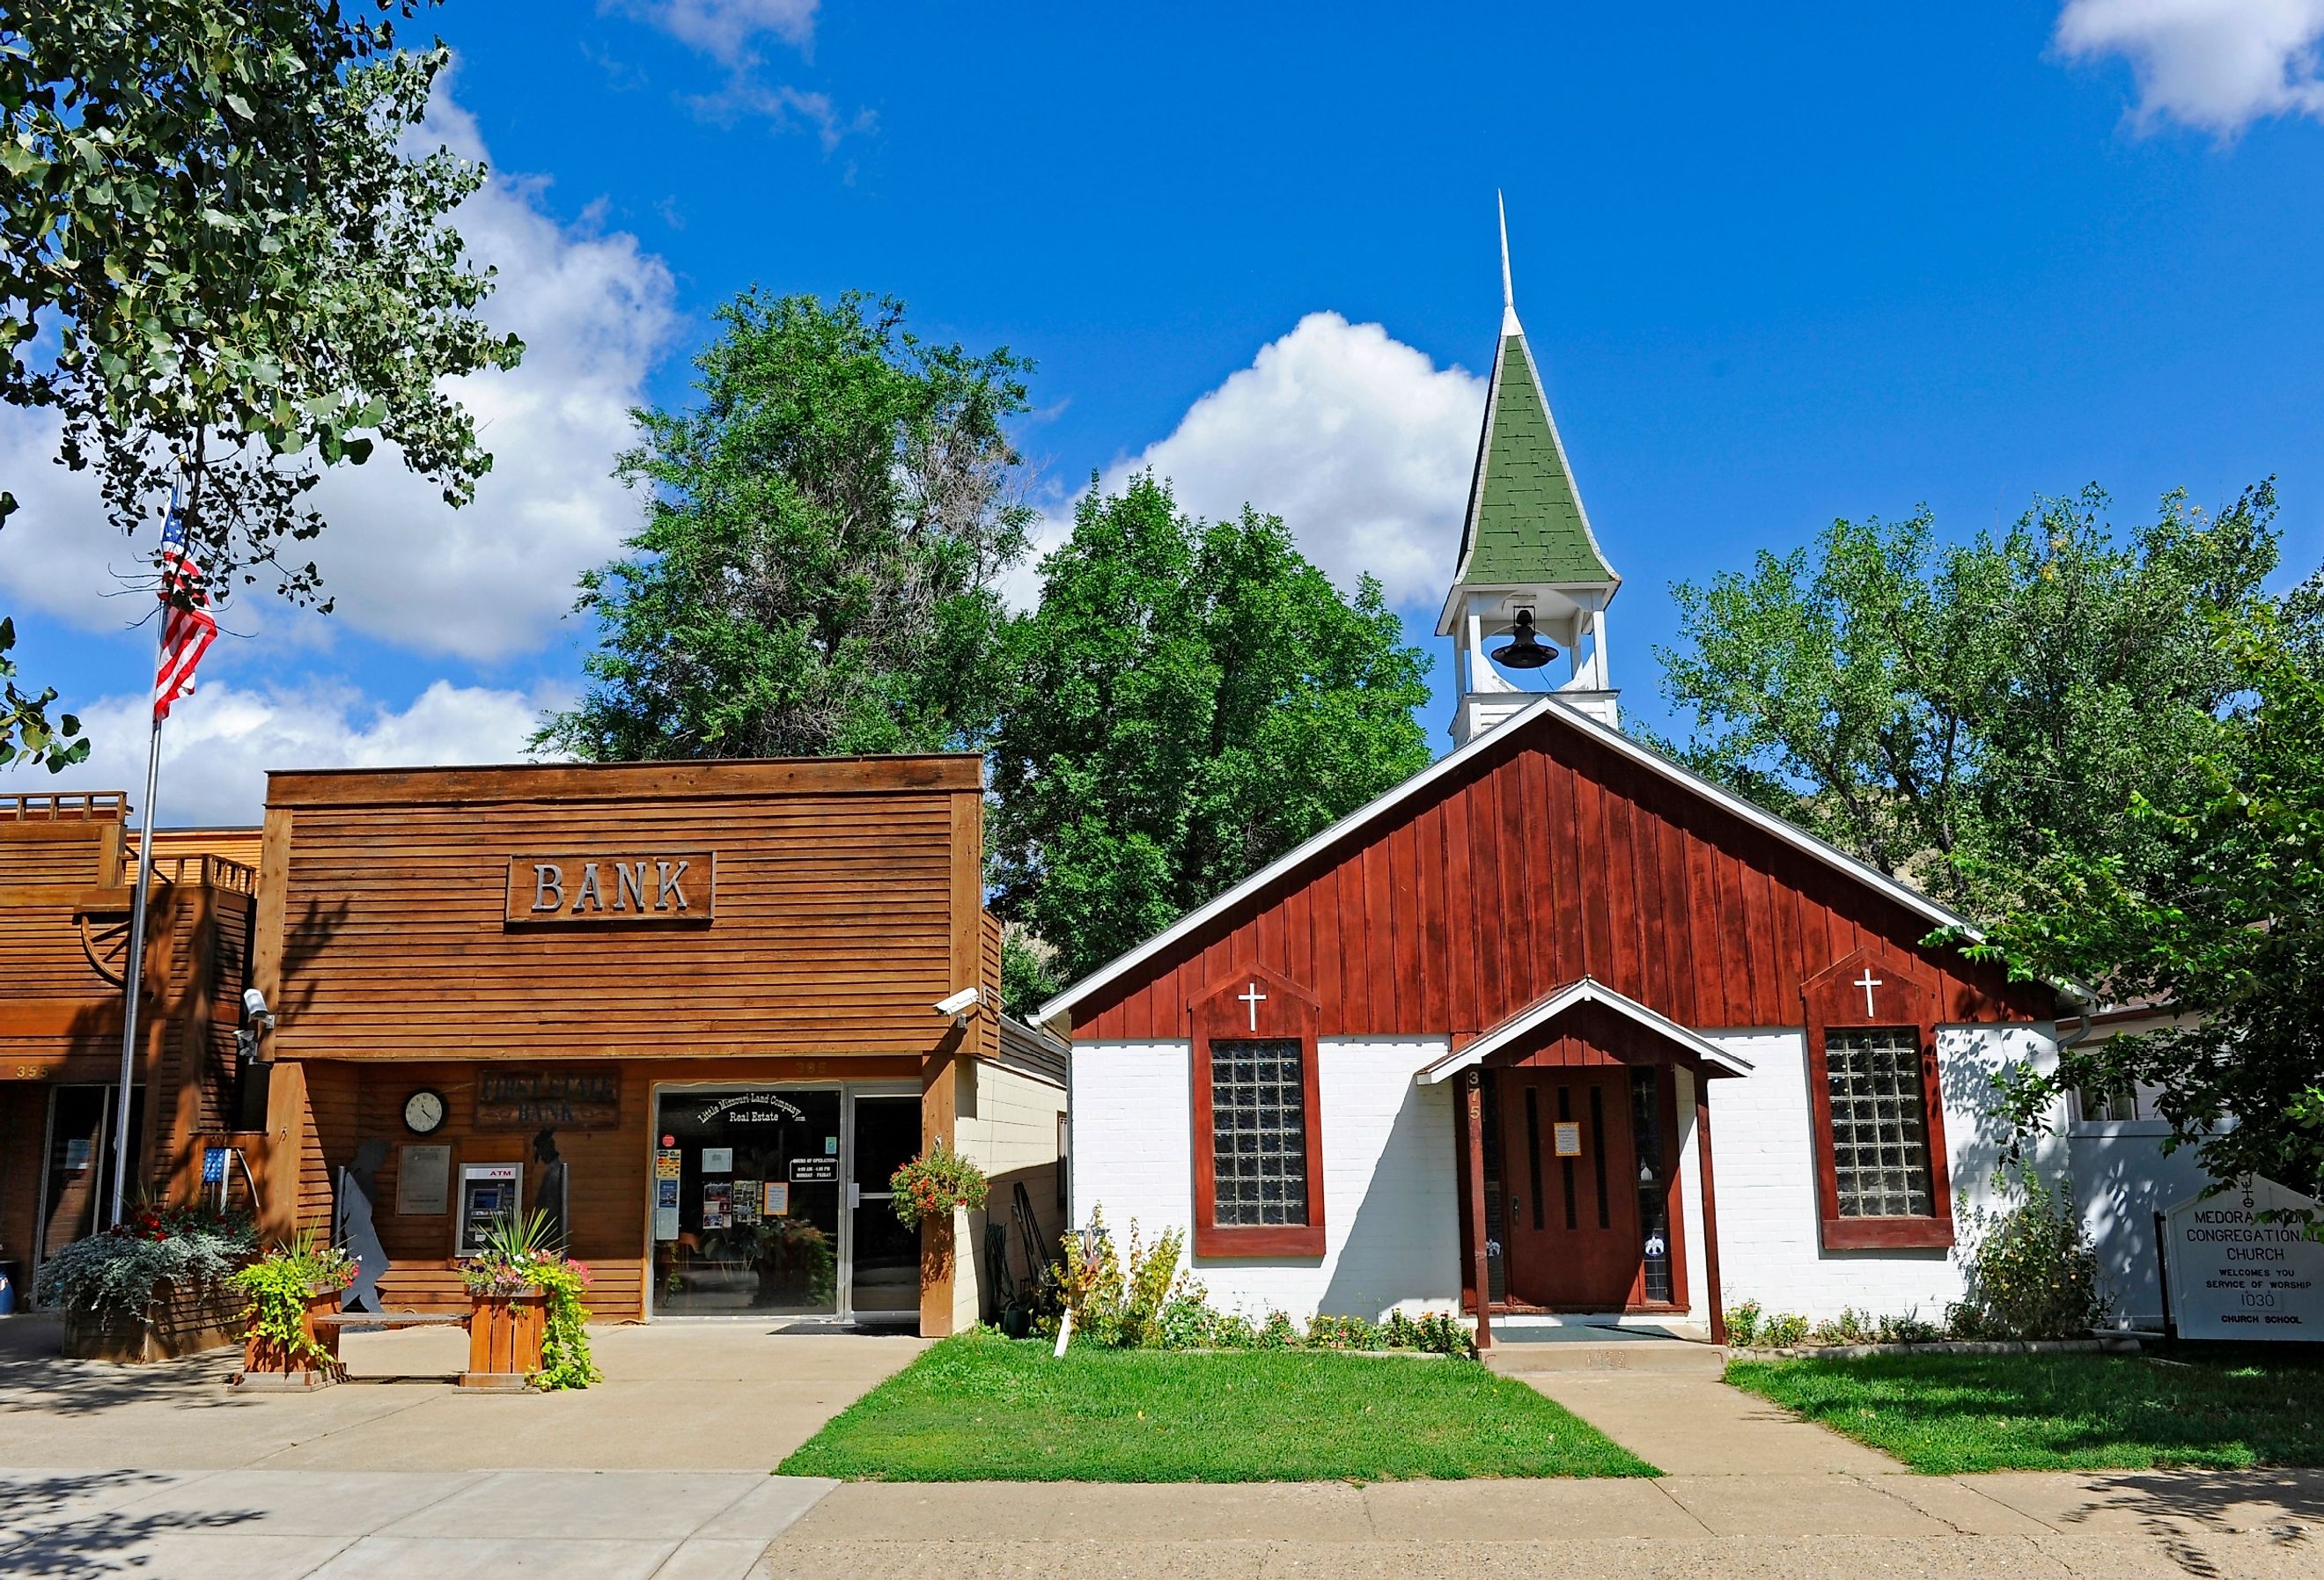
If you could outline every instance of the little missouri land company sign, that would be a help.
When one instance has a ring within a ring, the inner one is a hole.
[[[504,917],[508,923],[642,922],[707,921],[715,915],[715,854],[713,850],[668,853],[560,853],[512,855],[509,859]]]
[[[2182,1202],[2165,1214],[2165,1259],[2170,1280],[2172,1320],[2181,1338],[2246,1340],[2324,1340],[2324,1243],[2306,1237],[2300,1222],[2262,1222],[2261,1214],[2289,1208],[2315,1208],[2316,1202],[2264,1178],[2255,1178],[2210,1197]]]

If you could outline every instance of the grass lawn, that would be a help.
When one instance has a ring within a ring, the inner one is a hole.
[[[1729,1381],[1932,1474],[2008,1469],[2138,1469],[2160,1467],[2324,1466],[2324,1369],[2312,1361],[2207,1359],[2180,1365],[2149,1357],[2072,1354],[2043,1355],[1929,1355],[1733,1363],[1725,1373]]]
[[[779,1466],[779,1474],[900,1481],[996,1480],[1152,1482],[1651,1475],[1655,1470],[1532,1389],[1466,1361],[1304,1352],[1207,1354],[1076,1350],[1056,1361],[1047,1344],[969,1334],[941,1342],[840,1415]]]

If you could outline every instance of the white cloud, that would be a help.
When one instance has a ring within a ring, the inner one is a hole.
[[[1252,364],[1197,400],[1168,437],[1104,470],[1102,486],[1115,492],[1132,473],[1150,468],[1171,480],[1180,507],[1210,520],[1236,516],[1245,504],[1283,518],[1305,554],[1347,589],[1366,571],[1379,577],[1391,604],[1434,606],[1450,578],[1484,409],[1485,381],[1455,365],[1439,370],[1423,352],[1391,338],[1379,324],[1352,324],[1335,311],[1307,314],[1288,334],[1261,348]],[[1040,523],[1036,556],[1063,541],[1072,524],[1068,508]],[[1024,607],[1038,596],[1038,575],[1029,560],[1009,587],[1011,602]]]
[[[628,409],[644,399],[645,381],[674,330],[673,282],[667,266],[628,235],[560,225],[540,208],[541,183],[498,172],[453,220],[475,256],[501,271],[483,313],[495,328],[516,332],[528,347],[520,368],[454,381],[496,460],[470,506],[454,512],[384,445],[364,467],[334,467],[314,496],[331,527],[311,548],[337,605],[333,620],[410,650],[486,661],[536,646],[571,605],[578,573],[608,559],[638,521],[638,501],[610,476],[615,454],[632,440]],[[90,474],[69,475],[51,463],[57,428],[49,415],[0,410],[0,472],[23,505],[0,535],[0,587],[22,601],[90,629],[114,628],[146,612],[99,596],[117,585],[108,570],[140,568],[154,540],[124,542],[105,525]],[[444,94],[430,111],[424,138],[480,159],[485,152],[472,117]],[[228,622],[240,630],[282,624],[269,596],[246,596]]]
[[[2293,113],[2324,118],[2324,75],[2319,75],[2319,42],[2324,39],[2324,0],[2069,0],[2057,22],[2056,45],[2067,58],[2082,60],[2118,53],[2131,60],[2141,97],[2132,120],[2143,129],[2165,117],[2227,136],[2264,116]]]
[[[488,763],[524,761],[526,743],[543,709],[569,705],[570,697],[549,689],[531,694],[434,682],[401,712],[382,707],[348,687],[320,683],[296,689],[254,689],[204,680],[192,697],[177,705],[162,732],[162,762],[158,797],[160,826],[247,825],[260,821],[267,770]],[[106,698],[81,711],[81,721],[95,746],[89,762],[57,775],[30,765],[0,771],[0,788],[11,791],[126,790],[134,802],[143,793],[149,700],[138,695]]]
[[[620,0],[609,6],[649,23],[729,66],[745,65],[755,60],[755,40],[760,33],[770,33],[801,51],[811,44],[819,0]]]

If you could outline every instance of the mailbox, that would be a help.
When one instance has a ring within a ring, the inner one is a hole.
[[[460,1169],[458,1206],[456,1220],[456,1255],[475,1255],[484,1250],[484,1238],[497,1220],[521,1218],[521,1164],[516,1162],[463,1164]]]

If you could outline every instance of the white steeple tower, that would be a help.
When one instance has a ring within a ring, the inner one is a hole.
[[[1621,582],[1604,558],[1587,518],[1516,310],[1504,205],[1499,208],[1504,313],[1456,572],[1436,631],[1454,638],[1461,700],[1451,733],[1462,744],[1521,711],[1545,687],[1525,688],[1515,679],[1541,668],[1554,642],[1565,652],[1568,678],[1554,688],[1569,702],[1610,725],[1618,723],[1617,696],[1608,669],[1604,612]]]

